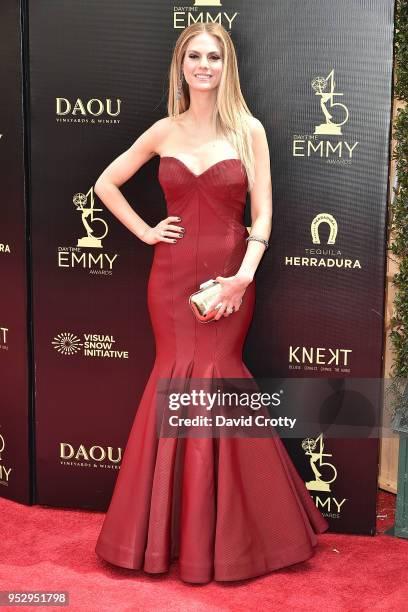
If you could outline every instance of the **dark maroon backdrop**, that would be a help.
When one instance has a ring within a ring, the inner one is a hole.
[[[277,1],[259,0],[255,3],[224,0],[221,7],[195,7],[193,0],[180,7],[164,0],[111,2],[102,0],[59,2],[39,0],[29,3],[32,146],[32,194],[38,501],[45,504],[98,509],[107,508],[123,448],[154,358],[153,337],[146,305],[146,286],[153,250],[138,240],[114,218],[95,196],[93,212],[91,187],[102,170],[156,120],[166,114],[168,70],[174,41],[191,16],[219,17],[230,32],[237,49],[242,90],[253,114],[264,123],[270,144],[274,211],[271,245],[257,272],[257,306],[243,357],[255,377],[380,377],[382,370],[387,183],[392,71],[393,7],[392,0]],[[338,471],[329,491],[311,492],[331,523],[332,530],[360,533],[374,533],[378,448],[377,440],[324,440],[324,454]],[[165,216],[164,198],[157,180],[157,158],[145,165],[121,190],[147,223],[156,223]],[[311,479],[311,471],[300,440],[285,441],[305,480]],[[107,353],[90,356],[86,349],[87,335],[96,335],[105,346]],[[93,241],[86,231],[87,222],[102,239]],[[312,356],[308,364],[297,357],[306,350]],[[340,357],[335,365],[328,363],[332,351]],[[329,225],[338,230],[329,244]],[[244,221],[250,225],[249,199]],[[316,227],[320,214],[326,220]]]
[[[30,332],[30,306],[27,299],[28,283],[27,278],[27,257],[30,245],[27,224],[26,194],[29,175],[25,172],[27,137],[25,124],[26,114],[26,101],[22,92],[27,93],[27,87],[23,86],[26,38],[23,34],[24,21],[19,2],[4,0],[0,5],[0,79],[2,86],[0,101],[0,201],[0,411],[0,494],[4,497],[26,503],[32,500],[33,479],[32,426],[33,426],[31,372],[29,365],[28,339]]]

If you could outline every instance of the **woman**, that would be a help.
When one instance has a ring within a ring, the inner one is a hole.
[[[156,343],[156,359],[133,423],[110,504],[95,549],[100,556],[114,565],[155,573],[168,571],[171,560],[178,558],[181,580],[193,583],[250,578],[312,557],[318,534],[328,528],[289,457],[281,440],[276,435],[266,438],[212,437],[157,437],[155,394],[159,381],[225,378],[253,379],[242,359],[242,348],[253,314],[255,295],[254,274],[268,244],[271,228],[272,194],[268,145],[263,125],[251,115],[241,94],[235,51],[229,34],[217,23],[187,26],[176,42],[170,70],[169,116],[154,123],[133,145],[108,166],[95,183],[95,192],[111,211],[133,234],[156,249],[148,285],[148,305]],[[118,188],[154,155],[160,155],[159,180],[165,194],[169,215],[152,228],[127,203]],[[217,308],[215,320],[205,324],[196,320],[187,298],[210,278],[220,281],[220,290],[207,309]],[[250,240],[242,220],[247,191],[250,190],[252,223]]]

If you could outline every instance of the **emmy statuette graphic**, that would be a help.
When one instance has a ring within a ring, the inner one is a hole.
[[[310,465],[316,478],[313,480],[306,482],[306,486],[308,490],[319,491],[331,491],[330,484],[337,478],[337,471],[334,465],[330,463],[322,461],[322,458],[326,456],[332,456],[332,453],[324,453],[323,434],[321,434],[315,439],[311,438],[307,438],[302,441],[302,448],[305,452],[305,454],[310,456]],[[322,480],[322,474],[316,466],[317,460],[318,462],[319,468],[326,467],[333,471],[334,475],[330,480],[326,479]],[[318,444],[319,442],[319,448],[318,452],[314,452]]]
[[[107,235],[108,227],[105,221],[101,218],[94,216],[94,212],[104,210],[101,208],[94,208],[94,196],[93,187],[91,187],[86,195],[82,193],[78,193],[73,196],[73,202],[77,210],[81,212],[81,219],[87,233],[87,236],[78,239],[76,246],[98,248],[102,248],[102,239]],[[101,234],[97,236],[93,235],[95,228],[98,224],[102,227]],[[90,204],[88,207],[88,196],[90,200]],[[90,224],[88,221],[89,217]]]
[[[335,93],[334,68],[326,77],[319,77],[314,78],[311,84],[316,96],[320,96],[320,106],[327,122],[316,126],[315,128],[314,134],[334,135],[341,135],[342,133],[341,126],[347,122],[349,115],[347,107],[339,102],[334,102],[334,96],[341,96],[345,94],[341,93]],[[330,101],[330,108],[338,107],[344,110],[345,114],[345,119],[339,123],[332,122],[332,117],[326,105]],[[329,83],[330,81],[330,91],[325,91]]]
[[[0,461],[2,459],[2,455],[1,454],[4,450],[5,446],[5,441],[4,437],[0,434]]]

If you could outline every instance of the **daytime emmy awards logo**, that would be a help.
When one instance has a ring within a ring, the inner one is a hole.
[[[218,22],[228,30],[232,30],[232,25],[234,21],[239,13],[236,11],[230,14],[225,11],[219,11],[218,13],[214,14],[208,11],[202,11],[201,8],[209,8],[223,7],[223,3],[219,0],[195,0],[193,4],[189,7],[180,5],[174,6],[173,25],[174,29],[182,29],[194,23]]]
[[[0,464],[0,483],[4,486],[8,486],[9,484],[9,479],[12,469],[13,468],[8,468],[2,464]],[[5,447],[5,440],[4,436],[0,434],[0,461],[4,460],[3,459],[3,454]]]
[[[336,242],[338,231],[338,225],[337,221],[333,215],[327,212],[320,212],[312,220],[310,226],[310,232],[313,245],[321,245],[321,240],[319,231],[322,224],[327,225],[329,232],[327,243],[328,247],[314,248],[308,247],[304,248],[304,255],[285,255],[285,266],[307,267],[320,268],[318,267],[329,268],[341,268],[351,270],[356,268],[362,269],[361,260],[345,257],[340,249],[331,248]]]
[[[323,113],[326,122],[315,126],[314,134],[337,135],[342,135],[341,126],[347,122],[349,117],[349,112],[346,106],[339,102],[334,101],[335,96],[343,96],[344,94],[340,92],[335,92],[334,69],[326,77],[316,77],[312,82],[311,86],[314,91],[316,96],[320,97],[320,107]],[[327,107],[328,102],[330,104],[330,108],[339,107],[344,113],[344,120],[338,123],[332,121],[333,116],[329,111]]]
[[[108,235],[108,226],[105,220],[100,216],[94,213],[103,211],[103,208],[96,207],[93,186],[85,193],[79,192],[73,195],[72,201],[77,212],[80,217],[84,230],[84,234],[78,238],[76,246],[62,247],[58,247],[58,267],[63,267],[88,269],[90,274],[99,275],[112,275],[114,261],[120,256],[116,253],[111,255],[103,251],[98,253],[92,252],[96,250],[102,250],[103,246],[102,240]]]
[[[331,484],[337,479],[337,468],[331,463],[323,460],[324,457],[333,457],[332,453],[324,452],[323,432],[316,438],[307,438],[303,440],[301,444],[302,448],[305,452],[305,455],[309,457],[309,463],[315,477],[315,479],[306,482],[306,488],[311,491],[331,492]],[[323,501],[317,496],[316,501],[317,507],[325,509],[324,516],[339,518],[342,506],[347,499],[338,500],[334,497],[328,497]]]
[[[102,239],[108,234],[108,227],[106,222],[100,217],[96,217],[94,213],[104,210],[101,208],[95,208],[93,187],[86,193],[88,194],[78,193],[73,196],[73,202],[77,211],[81,216],[81,220],[86,232],[86,236],[78,239],[77,246],[96,248],[102,248]],[[96,230],[97,235],[93,235]]]
[[[332,69],[326,77],[316,76],[311,83],[311,87],[319,101],[319,106],[324,122],[315,125],[313,134],[305,135],[295,135],[293,139],[292,150],[294,157],[309,157],[314,156],[326,159],[328,163],[345,163],[350,164],[359,142],[350,143],[345,140],[332,141],[328,139],[322,139],[318,136],[339,136],[343,135],[342,126],[348,122],[349,112],[345,104],[335,101],[335,96],[344,96],[343,92],[336,91],[336,83],[334,77],[334,69]]]

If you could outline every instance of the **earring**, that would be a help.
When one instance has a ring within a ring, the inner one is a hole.
[[[176,100],[179,101],[181,97],[183,85],[184,79],[184,73],[182,72],[179,80],[179,84],[176,93]]]

